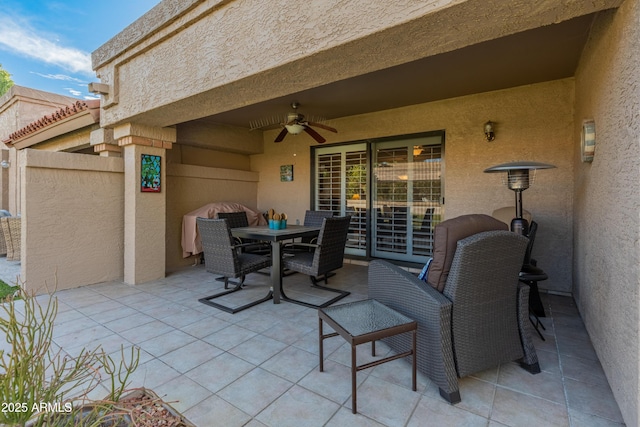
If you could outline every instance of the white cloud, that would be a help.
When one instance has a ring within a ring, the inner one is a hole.
[[[83,94],[82,93],[82,92],[78,90],[70,88],[65,88],[65,90],[69,92],[72,96],[76,96],[77,97]]]
[[[23,24],[18,24],[15,20],[8,17],[0,15],[0,48],[47,63],[57,65],[72,72],[78,72],[92,75],[93,71],[91,67],[91,58],[89,53],[70,47],[61,46],[54,41],[39,34],[28,26]]]
[[[82,84],[86,84],[88,82],[87,81],[70,76],[62,74],[44,74],[36,72],[30,72],[44,78],[48,79],[66,81],[74,82]]]

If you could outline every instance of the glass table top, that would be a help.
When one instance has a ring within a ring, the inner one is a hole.
[[[382,330],[399,326],[414,322],[413,320],[401,314],[377,301],[372,299],[362,301],[358,301],[320,309],[325,315],[329,317],[344,329],[352,336],[359,336]]]

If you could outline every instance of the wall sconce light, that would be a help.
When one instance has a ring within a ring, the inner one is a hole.
[[[506,178],[504,182],[510,190],[515,191],[516,201],[515,211],[516,216],[511,222],[511,231],[524,235],[528,234],[529,225],[527,220],[523,218],[522,196],[522,192],[528,188],[533,183],[535,175],[535,171],[539,169],[546,169],[555,168],[555,166],[550,164],[535,162],[525,162],[516,162],[500,164],[483,170],[485,173],[506,172]]]
[[[0,163],[0,167],[2,167],[4,169],[8,169],[10,166],[10,162],[7,160],[2,160]]]
[[[494,127],[495,123],[490,121],[487,121],[484,125],[484,132],[486,140],[489,142],[493,141],[495,138],[495,134]]]

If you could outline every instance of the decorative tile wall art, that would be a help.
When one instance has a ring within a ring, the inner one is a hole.
[[[142,154],[141,159],[141,192],[161,192],[161,156]]]

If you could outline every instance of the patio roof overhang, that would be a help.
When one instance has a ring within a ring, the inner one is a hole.
[[[318,34],[304,30],[303,23],[281,16],[279,20],[288,24],[263,29],[260,40],[243,41],[243,37],[233,37],[219,46],[215,31],[200,41],[207,46],[198,60],[209,70],[206,79],[197,79],[198,86],[180,86],[180,92],[169,86],[145,105],[130,105],[129,99],[117,98],[118,93],[142,91],[144,82],[117,79],[121,69],[132,75],[133,59],[148,55],[154,57],[153,51],[160,43],[170,45],[174,34],[180,33],[176,26],[188,22],[193,27],[212,16],[220,35],[238,18],[222,4],[208,7],[194,2],[176,3],[165,0],[135,23],[93,53],[93,66],[113,87],[112,94],[106,97],[104,122],[107,126],[127,121],[138,121],[147,125],[162,127],[197,121],[249,129],[249,121],[287,113],[293,100],[310,109],[309,113],[329,120],[501,89],[572,77],[588,36],[595,14],[620,5],[622,0],[566,3],[558,0],[513,4],[494,1],[439,2],[407,11],[403,21],[393,17],[373,26],[349,31],[336,40],[332,32],[324,29]],[[183,76],[194,68],[182,71],[183,61],[172,66],[165,61],[143,61],[146,75],[157,74],[148,69],[158,66]],[[388,10],[390,5],[370,4],[361,14],[372,14],[371,10]],[[326,24],[321,17],[304,17],[310,23]],[[340,19],[348,20],[354,6],[345,8]],[[182,46],[184,51],[199,50],[199,45]],[[227,60],[232,71],[222,73]],[[259,12],[271,16],[276,10]],[[216,53],[211,59],[205,56],[211,51]],[[400,12],[391,6],[394,17]]]

